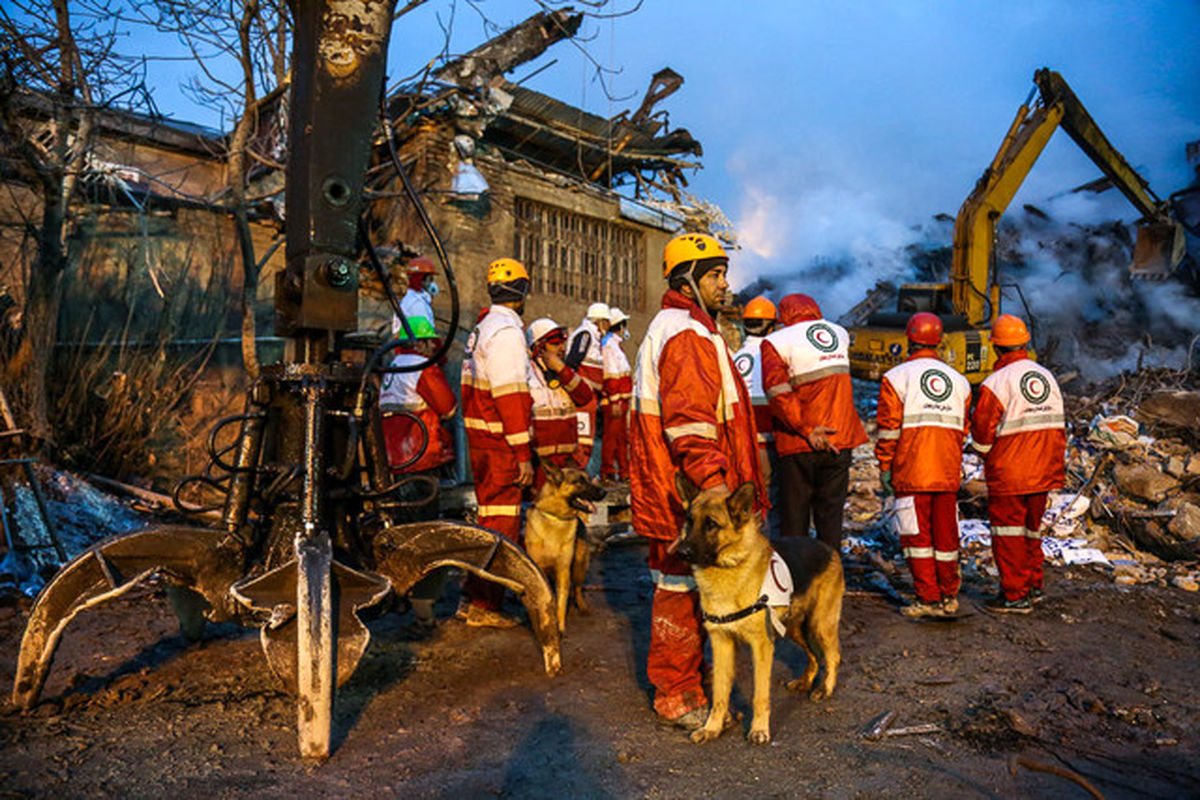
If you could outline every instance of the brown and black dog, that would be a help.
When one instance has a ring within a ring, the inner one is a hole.
[[[548,462],[542,462],[547,479],[537,493],[526,518],[525,545],[527,553],[555,585],[557,619],[560,632],[564,630],[569,596],[573,598],[578,609],[585,614],[589,609],[583,597],[583,587],[593,550],[591,543],[576,535],[578,528],[586,523],[588,515],[596,510],[594,502],[605,498],[606,491],[595,484],[585,472],[571,467],[560,468]]]
[[[735,649],[738,639],[750,644],[754,667],[753,719],[747,739],[756,745],[770,742],[770,688],[775,632],[768,616],[776,612],[788,636],[803,648],[808,658],[804,675],[785,684],[789,690],[810,690],[813,700],[825,699],[834,692],[840,660],[839,627],[845,584],[840,556],[821,541],[804,535],[778,540],[774,548],[792,573],[793,591],[788,605],[769,610],[764,600],[764,582],[771,567],[772,545],[762,533],[760,514],[755,511],[755,486],[748,482],[732,492],[699,489],[680,472],[675,481],[687,513],[686,524],[674,547],[676,554],[692,565],[713,653],[712,706],[705,725],[691,734],[692,741],[702,743],[718,737],[731,720],[728,709],[735,668]],[[813,687],[819,668],[823,671],[822,681]]]

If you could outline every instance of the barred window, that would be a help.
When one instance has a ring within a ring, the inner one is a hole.
[[[628,311],[645,309],[645,246],[643,232],[599,218],[575,213],[517,196],[514,200],[514,256],[527,265],[531,275],[533,292],[547,294],[556,294],[586,302],[601,301]]]

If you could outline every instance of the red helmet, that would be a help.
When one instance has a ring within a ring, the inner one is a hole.
[[[1018,317],[1008,314],[1001,314],[993,324],[990,338],[993,345],[1012,347],[1018,347],[1028,343],[1031,337],[1025,323]]]
[[[787,295],[780,300],[779,309],[780,319],[784,325],[791,325],[798,322],[821,319],[822,315],[820,308],[816,301],[806,294],[796,293]]]
[[[918,344],[930,346],[937,346],[941,341],[943,330],[943,324],[938,316],[929,312],[918,312],[911,316],[906,327],[906,334],[909,341]]]
[[[416,256],[408,261],[408,268],[409,274],[413,274],[432,275],[436,273],[436,269],[432,260],[424,256]]]

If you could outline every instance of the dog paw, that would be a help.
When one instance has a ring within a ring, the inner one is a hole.
[[[786,690],[794,692],[803,692],[808,690],[811,684],[810,680],[803,677],[788,681],[784,684]]]
[[[575,602],[576,608],[579,614],[584,615],[589,615],[591,610],[589,604],[581,597],[576,597]]]
[[[752,744],[757,745],[762,745],[770,743],[770,735],[769,730],[764,729],[760,730],[756,729],[751,729],[747,736],[747,740]]]
[[[716,739],[722,734],[722,729],[711,729],[704,727],[691,733],[690,738],[693,743],[702,744]]]
[[[832,692],[833,691],[823,686],[814,688],[809,695],[810,699],[815,702],[826,699],[831,696]]]

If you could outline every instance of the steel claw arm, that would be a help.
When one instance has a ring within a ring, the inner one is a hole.
[[[457,566],[484,579],[500,583],[517,593],[527,610],[532,628],[542,649],[545,669],[548,675],[557,675],[561,670],[560,634],[557,626],[553,596],[544,574],[518,546],[486,528],[447,521],[432,521],[385,528],[372,539],[376,572],[390,579],[394,592],[404,595],[426,574],[442,566]]]
[[[60,570],[37,597],[21,642],[13,691],[13,704],[26,710],[36,702],[49,670],[56,648],[67,625],[81,612],[124,594],[152,575],[163,575],[203,598],[207,605],[206,616],[214,620],[228,619],[236,614],[228,598],[228,587],[241,576],[242,556],[240,546],[228,540],[219,531],[179,526],[157,526],[102,541],[77,556]]]

